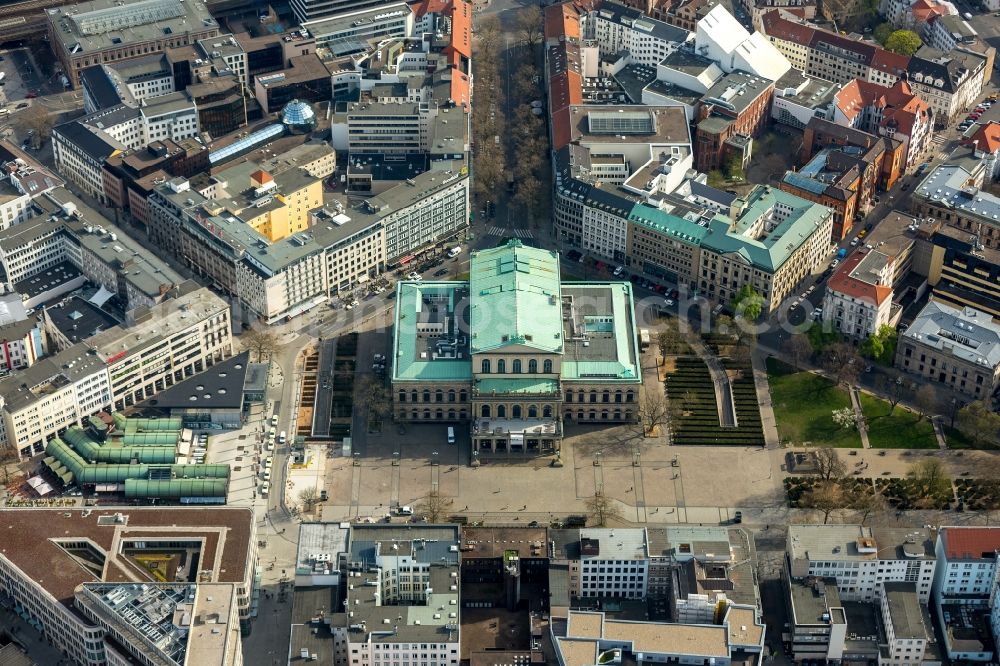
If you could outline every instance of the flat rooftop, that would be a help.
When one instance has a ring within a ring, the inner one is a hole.
[[[108,359],[123,351],[127,351],[134,356],[138,351],[191,326],[196,322],[202,321],[229,310],[229,304],[207,288],[200,288],[176,298],[168,299],[150,308],[137,308],[135,316],[137,322],[128,328],[117,327],[101,332],[88,340],[87,345],[96,350],[100,357]]]
[[[934,636],[931,627],[924,624],[924,612],[918,598],[915,583],[893,582],[886,582],[884,586],[884,593],[896,639],[914,639],[925,640]]]
[[[865,561],[883,559],[934,559],[933,543],[937,535],[933,530],[922,528],[874,528],[855,525],[803,525],[789,525],[790,556],[792,560],[817,561],[831,560],[840,561]]]
[[[521,559],[546,559],[548,555],[547,535],[545,527],[463,527],[461,559],[500,558],[510,551],[516,551]]]
[[[80,342],[102,331],[118,326],[120,322],[110,314],[93,303],[78,296],[73,296],[46,308],[46,316],[55,328],[63,334],[72,343]]]
[[[684,109],[674,106],[617,105],[587,106],[570,106],[571,141],[580,141],[586,143],[623,143],[622,135],[626,137],[625,141],[654,144],[689,144],[689,129]]]
[[[792,613],[792,624],[800,626],[805,625],[827,625],[830,621],[822,619],[830,614],[831,608],[842,607],[835,579],[822,580],[806,579],[790,579],[789,585]]]
[[[14,291],[30,299],[55,289],[61,285],[76,279],[82,275],[77,267],[68,261],[64,261],[15,283],[12,287]]]
[[[162,391],[140,404],[163,409],[195,410],[200,409],[239,409],[243,406],[244,390],[249,365],[249,350],[208,367],[202,372]]]
[[[219,507],[211,508],[179,508],[163,506],[145,508],[131,507],[116,510],[25,508],[0,510],[0,529],[5,536],[0,547],[0,554],[64,605],[72,606],[75,587],[88,582],[135,582],[138,570],[120,551],[122,540],[165,539],[204,540],[199,553],[198,568],[212,571],[215,583],[244,583],[252,566],[250,542],[255,527],[252,511],[244,508]],[[92,544],[89,553],[98,568],[93,571],[78,564],[79,557],[59,544],[59,540],[77,542],[88,541]],[[155,582],[151,575],[148,582]]]
[[[186,33],[217,29],[217,25],[202,0],[140,0],[123,5],[116,0],[93,0],[68,6],[55,8],[48,11],[48,19],[55,28],[49,32],[60,41],[64,50],[80,56],[138,43],[155,41],[171,34],[182,35]]]

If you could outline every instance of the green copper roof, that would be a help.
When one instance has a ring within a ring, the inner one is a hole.
[[[470,271],[470,321],[471,349],[473,353],[493,350],[512,345],[522,345],[549,352],[560,352],[563,346],[559,265],[556,253],[525,246],[515,239],[500,247],[472,253]]]
[[[487,394],[534,394],[555,393],[559,392],[559,386],[556,380],[532,377],[522,379],[500,378],[480,379],[476,385],[480,395]]]
[[[396,309],[393,343],[393,376],[394,380],[437,381],[471,381],[471,365],[467,349],[459,347],[459,358],[447,358],[437,353],[436,344],[439,337],[418,333],[418,322],[427,322],[430,308],[436,306],[442,313],[441,318],[449,322],[447,331],[453,334],[456,305],[464,298],[467,282],[428,282],[424,283],[400,282],[397,286]]]
[[[636,205],[628,218],[636,225],[652,229],[684,243],[722,254],[738,255],[748,264],[771,273],[778,270],[792,254],[832,217],[833,210],[772,187],[759,185],[744,197],[735,199],[732,206],[738,210],[735,220],[726,215],[718,214],[704,226],[661,210],[645,205]]]
[[[830,208],[801,198],[773,187],[759,185],[746,196],[735,200],[734,206],[742,204],[742,210],[734,220],[718,214],[709,224],[710,233],[702,240],[702,247],[721,254],[738,254],[753,266],[769,272],[777,271],[793,253],[832,217],[833,212]]]

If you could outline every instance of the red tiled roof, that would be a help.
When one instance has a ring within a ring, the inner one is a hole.
[[[421,18],[430,13],[444,13],[451,3],[451,0],[418,0],[418,2],[413,3],[412,6],[416,18]]]
[[[872,59],[870,66],[881,71],[898,75],[903,72],[906,72],[909,64],[910,58],[906,56],[882,49],[877,49]]]
[[[472,3],[467,0],[453,0],[450,15],[452,20],[451,33],[451,42],[444,52],[450,55],[460,54],[466,58],[471,58],[472,52],[471,30],[472,26]],[[458,64],[458,58],[451,57],[452,64]]]
[[[846,84],[837,94],[836,101],[839,110],[851,121],[866,107],[878,107],[883,109],[882,127],[891,127],[897,132],[909,136],[918,120],[927,118],[930,108],[928,104],[912,93],[909,84],[904,80],[899,80],[890,88],[866,81],[855,79]]]
[[[810,26],[787,19],[783,15],[783,10],[775,10],[765,13],[762,17],[763,31],[767,36],[800,44],[809,44],[812,39],[816,29]]]
[[[1000,148],[1000,123],[993,121],[981,126],[970,138],[962,140],[963,145],[973,146],[974,145],[980,150],[989,153],[996,153]]]
[[[548,6],[545,10],[544,17],[544,32],[546,41],[551,40],[557,40],[561,38],[580,40],[579,13],[571,3],[562,3]]]
[[[946,555],[949,559],[976,559],[983,558],[985,553],[991,560],[996,551],[1000,550],[1000,528],[976,527],[948,527],[943,529]]]
[[[922,22],[926,23],[939,16],[946,15],[948,12],[942,7],[938,3],[927,0],[917,0],[911,6],[911,12],[918,23]]]
[[[572,128],[570,108],[566,107],[558,111],[553,112],[551,121],[552,127],[553,150],[559,150],[568,145],[572,139]]]
[[[251,173],[251,178],[262,185],[271,182],[274,180],[272,176],[266,172],[262,170],[258,170]]]
[[[856,298],[879,306],[892,296],[892,289],[887,286],[871,284],[851,276],[854,270],[866,255],[862,252],[856,251],[846,259],[828,280],[828,290]]]

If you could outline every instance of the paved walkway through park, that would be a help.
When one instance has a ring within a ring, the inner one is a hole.
[[[867,449],[871,448],[868,436],[868,430],[867,425],[860,402],[860,396],[856,387],[850,387],[849,392],[857,423],[857,429],[859,433],[863,448]]]
[[[766,354],[762,353],[755,349],[751,356],[751,361],[764,438],[768,449],[776,449],[780,447],[780,437],[777,430],[775,417],[769,387],[766,365]]]

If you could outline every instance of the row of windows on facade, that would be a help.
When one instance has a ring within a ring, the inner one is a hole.
[[[511,364],[511,373],[518,374],[522,372],[522,363],[521,359],[514,359]],[[483,359],[481,363],[481,373],[488,374],[492,372],[490,359]],[[505,359],[497,359],[496,373],[502,374],[507,372]],[[528,361],[528,374],[534,374],[538,372],[538,367],[537,360],[533,359]],[[545,374],[551,374],[553,370],[552,362],[549,358],[543,361],[543,368],[542,372]]]

